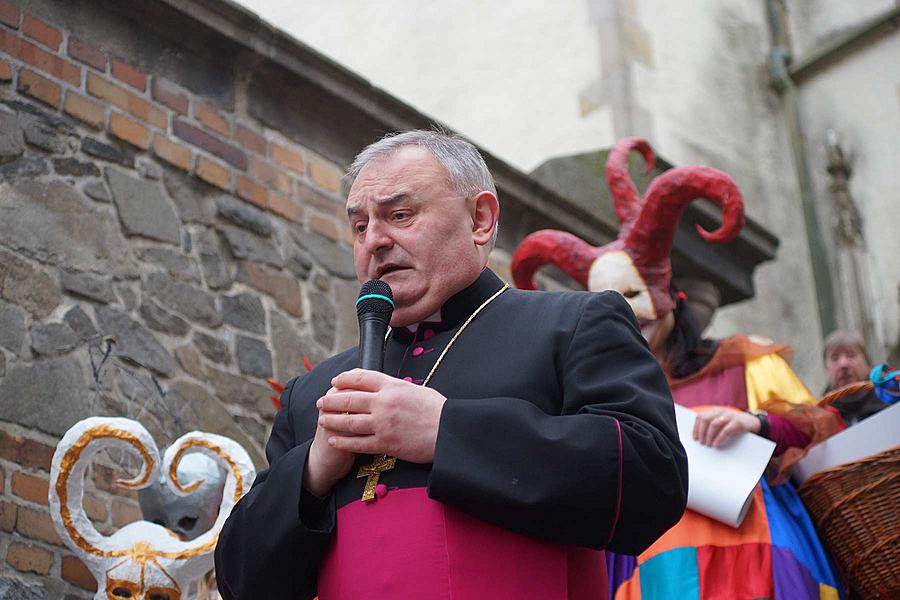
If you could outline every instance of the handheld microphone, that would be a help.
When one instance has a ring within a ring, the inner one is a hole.
[[[385,282],[380,280],[370,280],[362,286],[356,303],[360,336],[359,346],[360,368],[382,372],[383,368],[384,352],[384,340],[394,307],[393,295],[389,285]]]

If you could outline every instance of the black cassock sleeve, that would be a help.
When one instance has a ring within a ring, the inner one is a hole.
[[[270,468],[259,473],[251,489],[237,504],[223,527],[215,552],[215,561],[218,589],[226,600],[245,600],[253,598],[289,598],[308,599],[316,596],[316,583],[319,561],[329,541],[335,523],[335,512],[332,495],[322,500],[303,490],[303,473],[312,438],[295,446],[290,401],[292,390],[298,379],[294,379],[287,386],[281,397],[282,409],[277,413],[272,432],[266,447],[266,454]]]
[[[558,368],[564,392],[560,414],[547,414],[532,403],[516,398],[448,399],[443,408],[434,461],[429,481],[428,496],[507,529],[557,542],[630,554],[639,554],[680,519],[685,509],[687,494],[687,460],[677,434],[673,404],[664,374],[643,340],[632,310],[617,293],[600,293],[589,299]]]

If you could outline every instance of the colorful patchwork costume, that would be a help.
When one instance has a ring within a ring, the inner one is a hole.
[[[705,341],[710,355],[676,378],[665,365],[675,402],[699,410],[719,405],[743,411],[767,410],[768,437],[776,442],[780,466],[771,486],[764,478],[756,488],[748,514],[738,530],[688,509],[679,523],[638,556],[606,552],[611,597],[620,600],[733,600],[763,598],[783,600],[842,598],[843,590],[832,564],[821,546],[805,509],[791,483],[784,483],[790,466],[807,446],[835,432],[843,425],[836,412],[815,407],[815,400],[787,364],[788,347],[757,343],[742,335],[717,342]],[[642,153],[649,171],[656,158],[647,141],[631,138],[622,141],[610,154],[606,175],[621,225],[619,239],[598,249],[568,233],[548,230],[537,232],[525,239],[513,256],[512,270],[518,288],[535,289],[534,274],[542,264],[553,263],[591,291],[615,289],[625,296],[637,316],[648,340],[660,323],[676,321],[683,308],[684,294],[672,294],[670,253],[673,236],[685,206],[696,198],[709,198],[723,208],[723,226],[712,232],[697,230],[706,241],[723,242],[735,238],[744,223],[742,197],[729,176],[709,167],[678,168],[667,171],[652,181],[642,201],[627,172],[627,157],[632,149]]]

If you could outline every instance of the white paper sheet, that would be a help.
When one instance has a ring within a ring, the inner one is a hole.
[[[775,443],[759,436],[749,433],[740,434],[723,448],[707,447],[692,438],[696,412],[675,404],[675,410],[679,436],[687,454],[689,466],[689,481],[688,508],[735,528],[740,526],[750,506],[753,491],[775,449]]]
[[[858,460],[897,447],[900,443],[900,401],[812,447],[806,456],[795,465],[793,475],[794,482],[799,486],[813,475],[826,469]]]

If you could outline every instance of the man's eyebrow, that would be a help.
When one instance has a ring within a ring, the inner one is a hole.
[[[398,203],[404,200],[408,199],[408,194],[404,192],[390,196],[374,199],[375,204],[380,206]],[[348,206],[347,211],[348,216],[351,217],[363,211],[360,204],[356,203]]]

